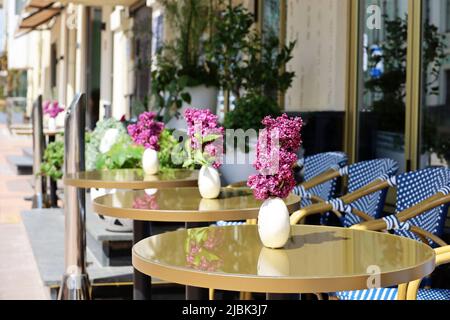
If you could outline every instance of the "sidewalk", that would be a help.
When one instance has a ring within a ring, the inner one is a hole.
[[[0,300],[11,299],[49,299],[48,294],[40,279],[39,274],[24,226],[21,220],[20,211],[31,209],[31,202],[24,200],[24,197],[32,195],[33,191],[29,182],[33,176],[17,176],[14,170],[7,161],[7,156],[12,155],[21,155],[23,147],[32,147],[32,142],[31,137],[21,137],[11,136],[4,124],[0,124]]]

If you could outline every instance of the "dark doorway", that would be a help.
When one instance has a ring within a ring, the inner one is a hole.
[[[99,118],[100,96],[101,47],[101,35],[103,23],[102,22],[102,8],[89,7],[87,17],[88,17],[87,36],[88,41],[87,62],[86,74],[87,78],[88,110],[86,121],[87,127],[93,130]]]
[[[149,101],[151,76],[151,67],[152,23],[152,9],[144,5],[136,9],[133,14],[134,20],[133,32],[134,36],[134,41],[133,45],[135,66],[134,71],[134,87],[131,108],[131,117],[135,118],[141,113],[147,110]]]

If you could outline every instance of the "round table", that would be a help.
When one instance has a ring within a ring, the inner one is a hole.
[[[203,199],[200,194],[197,188],[173,188],[175,189],[127,191],[111,194],[96,198],[93,202],[93,210],[97,213],[103,215],[120,218],[126,218],[136,220],[158,222],[185,222],[192,223],[215,222],[223,220],[227,221],[248,220],[257,218],[259,210],[263,202],[254,198],[252,191],[247,188],[222,188],[220,195],[217,199]],[[291,213],[299,209],[300,198],[292,193],[285,201]]]
[[[133,189],[140,190],[152,188],[162,189],[180,187],[192,187],[197,185],[198,175],[198,171],[181,169],[165,170],[155,175],[146,175],[142,169],[122,169],[118,170],[97,171],[79,172],[75,174],[70,174],[64,177],[64,184],[80,188],[96,188],[119,189]]]
[[[125,218],[142,221],[163,222],[186,222],[186,228],[192,228],[223,220],[227,221],[246,220],[256,219],[262,202],[255,199],[251,190],[247,188],[222,188],[218,199],[202,199],[197,188],[177,188],[172,189],[129,191],[118,192],[93,199],[93,209],[97,214],[120,218]],[[285,201],[291,213],[299,209],[300,197],[292,194]],[[187,287],[187,296],[191,298],[208,296],[206,291],[192,287]]]
[[[387,287],[405,283],[428,276],[435,268],[435,253],[429,246],[413,240],[384,233],[329,227],[300,225],[292,227],[292,235],[284,249],[276,250],[263,247],[258,235],[257,226],[251,225],[226,227],[215,227],[184,230],[158,235],[142,240],[133,247],[132,261],[134,267],[143,273],[176,283],[206,288],[213,287],[217,289],[247,292],[272,293],[278,294],[328,292],[365,289],[372,286]]]
[[[121,189],[137,189],[141,190],[150,188],[165,189],[177,187],[192,187],[197,185],[198,177],[198,171],[180,169],[164,170],[155,175],[148,175],[144,173],[142,169],[118,169],[116,170],[79,172],[75,174],[70,174],[64,177],[64,184],[66,185],[83,189],[92,188]],[[134,282],[135,280],[134,295],[135,299],[149,299],[151,295],[149,283],[151,282],[151,278],[135,270],[134,273]],[[134,220],[133,225],[133,241],[135,243],[151,235],[150,231],[151,227],[148,220]]]

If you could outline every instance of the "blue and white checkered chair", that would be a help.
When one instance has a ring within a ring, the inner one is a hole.
[[[311,204],[314,199],[325,199],[327,200],[332,198],[335,194],[337,179],[338,177],[331,179],[326,179],[324,182],[316,184],[314,179],[326,174],[328,172],[334,172],[346,166],[348,159],[346,154],[341,152],[327,152],[303,158],[298,161],[297,165],[303,169],[303,176],[305,181],[308,186],[307,190],[301,187],[303,184],[296,187],[293,191],[293,193],[299,195],[303,194],[302,198],[301,207],[305,207]],[[243,222],[233,222],[219,221],[216,225],[221,226],[240,225],[245,223]],[[232,186],[235,187],[241,187],[246,185],[244,183],[240,182]]]
[[[398,288],[385,288],[362,290],[344,292],[340,292],[334,295],[341,300],[416,300],[423,300],[427,301],[434,300],[450,300],[450,289],[428,289],[420,288],[421,280],[417,280],[401,286]],[[435,249],[436,255],[436,267],[450,263],[450,246]],[[447,195],[448,201],[450,201],[450,197]]]
[[[298,211],[291,216],[291,224],[297,224],[308,216],[316,214],[324,214],[328,212],[333,212],[339,217],[343,226],[348,227],[361,222],[380,218],[382,214],[387,191],[386,184],[386,180],[392,177],[397,173],[398,165],[396,161],[389,159],[376,159],[378,160],[365,161],[348,166],[329,174],[328,179],[347,176],[347,195],[342,198],[318,201],[318,203],[302,209]]]
[[[385,217],[379,220],[371,221],[353,226],[354,229],[379,231],[380,230],[388,230],[398,235],[425,242],[433,247],[446,246],[445,242],[439,238],[444,230],[444,223],[450,202],[450,170],[443,168],[432,168],[406,173],[386,180],[389,185],[397,188],[397,195],[396,214]],[[333,293],[338,298],[344,300],[391,300],[405,297],[398,297],[399,290],[395,288],[375,289]],[[420,300],[450,298],[450,290],[419,289],[417,297]]]
[[[303,167],[303,175],[304,181],[308,187],[307,191],[303,184],[295,187],[293,193],[302,197],[301,203],[301,207],[305,207],[311,205],[316,197],[322,200],[330,200],[335,196],[336,186],[338,178],[330,179],[320,184],[308,183],[330,171],[337,171],[346,166],[348,161],[347,155],[345,153],[337,152],[330,152],[326,153],[323,153],[300,159],[297,163],[299,167]]]

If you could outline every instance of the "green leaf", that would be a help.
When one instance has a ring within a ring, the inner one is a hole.
[[[181,99],[188,104],[191,104],[191,95],[189,93],[185,92],[183,93],[181,93]]]
[[[203,138],[203,143],[206,143],[214,141],[220,138],[221,136],[222,135],[218,135],[210,134],[212,135],[208,135],[204,137]]]

